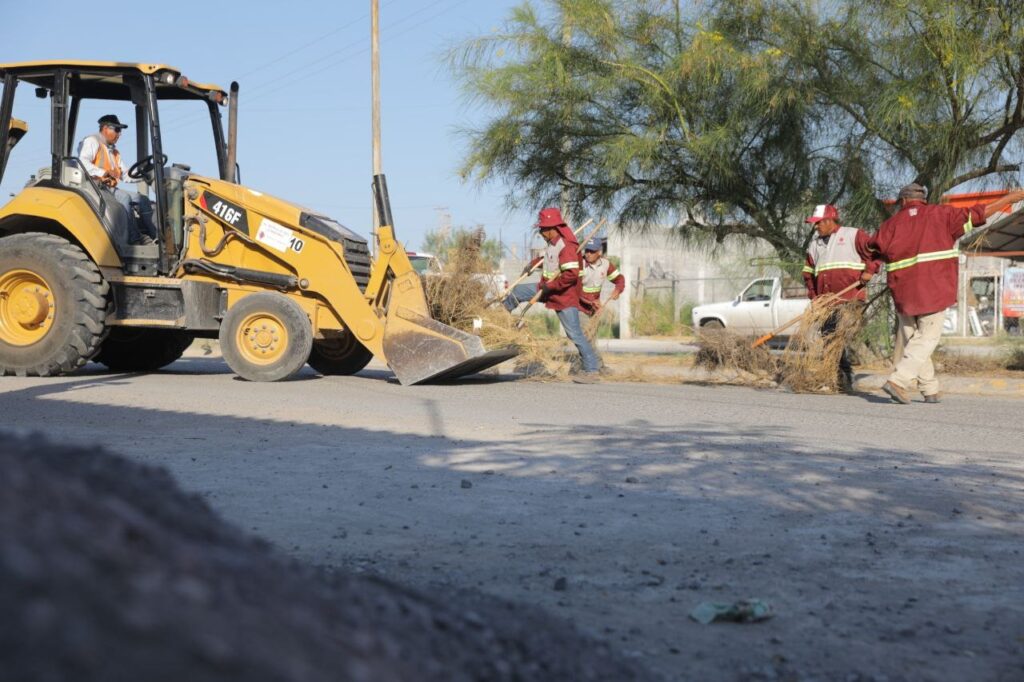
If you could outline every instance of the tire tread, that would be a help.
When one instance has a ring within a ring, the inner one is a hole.
[[[5,237],[0,242],[12,248],[20,248],[24,250],[49,252],[56,256],[58,269],[69,277],[69,289],[74,292],[71,300],[73,323],[66,346],[48,358],[32,367],[13,368],[0,366],[0,375],[13,373],[19,376],[38,376],[43,377],[70,373],[86,364],[99,348],[106,333],[105,321],[110,304],[109,297],[109,285],[103,278],[97,266],[79,247],[61,237],[45,233],[28,232]]]

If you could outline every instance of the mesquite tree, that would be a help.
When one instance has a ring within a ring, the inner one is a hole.
[[[465,131],[471,144],[461,172],[468,180],[505,180],[511,205],[533,207],[565,199],[576,212],[614,212],[622,229],[643,229],[655,223],[672,223],[683,238],[720,240],[731,233],[764,239],[786,260],[799,260],[809,234],[801,219],[813,203],[841,203],[846,215],[873,227],[882,216],[881,198],[912,179],[930,186],[933,196],[962,183],[1017,170],[1006,155],[1020,152],[1014,138],[1022,125],[1024,12],[1014,10],[1021,2],[942,3],[935,0],[829,3],[826,11],[796,0],[723,0],[687,10],[676,0],[550,0],[518,6],[497,32],[467,41],[451,52],[450,64],[470,99],[484,105],[490,117],[482,127]]]

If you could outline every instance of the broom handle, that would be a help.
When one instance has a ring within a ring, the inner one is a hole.
[[[528,269],[530,270],[522,274],[506,289],[506,293],[489,302],[486,307],[490,307],[496,303],[505,299],[514,287],[521,283],[527,278],[532,275],[535,270],[541,265],[542,259]],[[593,218],[590,218],[574,231],[574,235],[578,235],[579,233],[593,222]]]
[[[538,289],[534,296],[530,299],[517,320],[516,328],[521,328],[524,323],[525,316],[528,311],[540,298],[543,293],[543,289]]]
[[[514,283],[509,286],[509,289],[513,288],[528,277],[544,262],[540,260],[530,268],[529,272],[522,274]],[[577,235],[581,232],[593,222],[593,218],[590,218],[574,231],[574,235]]]
[[[596,344],[597,334],[600,328],[601,323],[603,316],[605,312],[608,308],[606,305],[602,305],[591,324],[593,325],[594,331],[594,340]]]
[[[606,219],[602,218],[595,228],[582,240],[580,242],[577,249],[577,255],[583,252],[585,245],[601,228],[605,223]]]
[[[788,322],[759,338],[751,345],[752,349],[762,345],[775,336],[789,328],[804,317],[806,311],[799,315],[788,321]],[[846,293],[861,285],[860,279],[837,293],[830,294],[830,300],[833,298],[839,298]]]

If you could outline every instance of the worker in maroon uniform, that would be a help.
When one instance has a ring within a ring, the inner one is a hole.
[[[807,223],[815,225],[816,234],[808,246],[806,260],[803,270],[803,277],[811,300],[829,300],[821,298],[830,294],[839,294],[852,284],[861,283],[860,287],[842,293],[840,299],[853,305],[862,305],[865,300],[864,286],[878,270],[880,265],[871,252],[868,235],[861,230],[853,227],[841,226],[837,207],[826,204],[816,206],[811,216],[806,219]],[[853,374],[848,349],[844,348],[840,358],[838,382],[841,389],[848,392],[853,389]],[[839,307],[822,324],[821,332],[825,337],[834,333],[840,317]]]
[[[548,309],[555,311],[567,336],[576,345],[581,357],[584,372],[573,378],[576,383],[593,383],[598,381],[599,362],[591,344],[584,333],[580,319],[578,283],[581,264],[578,240],[563,219],[558,208],[545,208],[540,211],[537,226],[545,242],[545,249],[542,257],[532,262],[529,267],[543,261],[542,277],[536,286],[526,283],[518,285],[511,290],[504,301],[505,308],[511,312],[521,303],[528,301],[539,292],[540,298]]]
[[[900,190],[898,211],[882,224],[870,245],[886,263],[887,281],[895,303],[903,349],[888,380],[881,388],[897,403],[910,404],[908,392],[915,381],[926,403],[939,403],[939,387],[931,357],[940,339],[945,310],[957,302],[959,251],[955,244],[960,237],[986,222],[989,217],[1006,206],[1024,199],[1024,191],[1012,192],[990,204],[977,204],[968,208],[926,203],[927,189],[913,182]]]
[[[601,240],[592,237],[586,244],[584,248],[584,261],[579,283],[580,289],[579,294],[580,308],[586,315],[593,315],[601,310],[603,305],[600,299],[601,292],[605,281],[611,282],[614,288],[607,300],[617,300],[625,288],[625,277],[614,264],[603,256],[603,246]]]

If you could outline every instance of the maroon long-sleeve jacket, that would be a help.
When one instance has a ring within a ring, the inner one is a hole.
[[[957,300],[959,253],[956,243],[961,236],[986,222],[984,203],[965,208],[939,204],[928,204],[923,201],[906,202],[899,211],[883,223],[869,244],[886,263],[887,280],[897,311],[906,316],[919,316],[939,312],[955,304]]]
[[[579,243],[571,229],[564,225],[558,227],[559,237],[554,243],[547,243],[543,257],[542,275],[537,288],[545,292],[543,298],[546,308],[557,311],[572,307],[579,307],[578,282],[582,259],[579,253]]]

